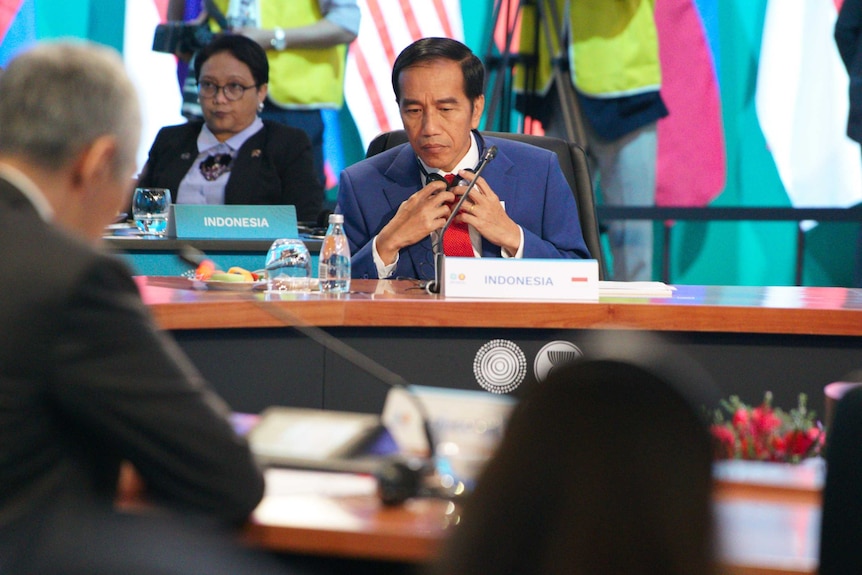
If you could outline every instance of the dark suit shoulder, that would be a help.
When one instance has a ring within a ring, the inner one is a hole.
[[[357,176],[361,174],[366,174],[370,172],[383,173],[395,163],[411,162],[415,161],[415,155],[410,147],[409,143],[404,143],[357,162],[343,170],[349,172],[351,176]],[[402,154],[408,154],[408,157],[402,157]]]
[[[203,122],[199,121],[192,121],[186,123],[162,127],[157,134],[157,138],[168,137],[173,138],[191,135],[195,137],[199,134],[203,126]]]
[[[264,120],[262,129],[250,137],[243,144],[240,150],[247,150],[260,147],[264,148],[270,157],[278,159],[288,160],[302,154],[307,150],[311,150],[311,141],[303,130],[291,127],[275,121]]]
[[[126,275],[131,283],[130,272],[123,262],[106,252],[95,249],[88,243],[42,220],[29,203],[9,201],[18,191],[0,179],[0,245],[18,246],[14,249],[5,250],[0,259],[0,279],[5,286],[15,293],[19,288],[26,291],[31,301],[39,301],[46,305],[50,302],[56,302],[92,275],[95,269],[112,269],[119,275]],[[21,237],[27,237],[26,244],[19,241]]]
[[[150,154],[173,153],[168,151],[192,149],[196,150],[196,145],[197,139],[203,126],[203,122],[189,122],[189,123],[167,126],[160,129],[151,147]]]
[[[264,129],[268,137],[272,139],[280,139],[296,141],[309,141],[308,137],[305,131],[287,125],[276,121],[268,120],[263,120]]]
[[[528,158],[541,158],[555,154],[546,149],[524,142],[490,136],[484,136],[486,147],[497,146],[498,150],[515,159],[522,161]]]

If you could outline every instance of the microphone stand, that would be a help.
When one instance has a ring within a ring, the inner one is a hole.
[[[443,270],[445,263],[445,255],[442,249],[443,238],[459,210],[477,183],[479,177],[487,165],[492,160],[497,156],[497,147],[492,145],[485,152],[476,170],[473,178],[463,194],[453,208],[443,227],[441,228],[435,250],[434,280],[428,282],[425,287],[428,294],[436,294],[440,293],[441,289]]]
[[[402,390],[416,409],[422,426],[422,431],[428,446],[428,463],[412,459],[402,462],[396,461],[388,465],[383,465],[377,474],[381,498],[386,505],[398,504],[408,497],[416,495],[428,495],[453,499],[457,494],[451,494],[439,489],[426,489],[423,485],[424,479],[430,474],[436,476],[438,470],[435,440],[429,413],[420,397],[412,390],[409,382],[399,375],[317,326],[310,324],[284,308],[251,296],[247,300],[284,325],[292,328],[336,355],[375,378],[391,389]],[[177,254],[180,259],[194,266],[198,266],[207,257],[204,252],[189,245],[183,245]]]

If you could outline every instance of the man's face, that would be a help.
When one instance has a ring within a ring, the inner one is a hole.
[[[464,80],[459,64],[451,60],[439,59],[421,63],[403,70],[399,77],[401,96],[399,104],[402,121],[410,143],[417,156],[430,167],[450,172],[469,150],[471,142],[470,131],[478,127],[484,104],[484,96],[480,96],[471,104],[464,91]]]
[[[90,213],[86,221],[85,228],[78,230],[91,239],[100,239],[106,226],[116,220],[118,213],[128,207],[134,183],[135,163],[129,163],[116,172],[112,170],[106,170],[104,176],[91,183],[90,189],[97,199],[88,203]]]

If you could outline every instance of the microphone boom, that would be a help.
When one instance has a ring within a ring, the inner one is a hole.
[[[498,150],[496,146],[492,145],[485,151],[476,170],[473,178],[461,197],[458,202],[454,205],[452,210],[444,225],[439,232],[438,239],[434,249],[435,255],[434,264],[434,280],[427,282],[425,289],[430,294],[439,294],[441,287],[440,270],[444,256],[442,249],[443,236],[450,226],[455,216],[464,202],[468,197],[470,193],[477,183],[480,175],[489,162],[496,157]]]

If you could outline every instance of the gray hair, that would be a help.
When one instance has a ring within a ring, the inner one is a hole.
[[[136,91],[124,69],[122,61],[117,52],[107,47],[87,42],[66,41],[39,44],[15,58],[0,75],[0,154],[20,156],[42,168],[53,171],[62,167],[98,138],[107,135],[116,136],[119,152],[112,167],[116,174],[134,164],[141,133],[140,108]]]

